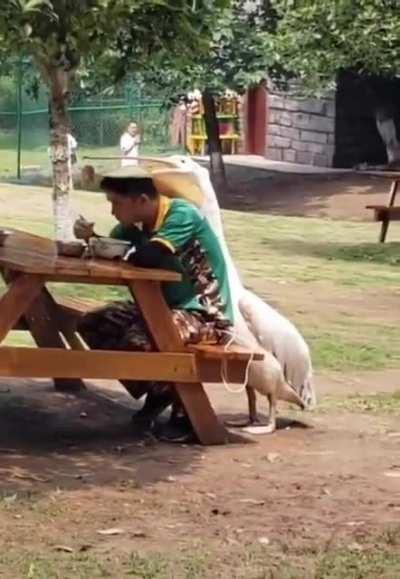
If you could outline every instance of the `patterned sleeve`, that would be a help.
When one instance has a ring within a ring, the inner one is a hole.
[[[152,238],[151,241],[157,242],[166,245],[173,253],[178,250],[194,237],[200,218],[200,216],[195,207],[188,204],[177,207],[167,215],[166,219],[161,227]]]

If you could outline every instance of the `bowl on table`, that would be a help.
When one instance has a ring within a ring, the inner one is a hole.
[[[92,256],[110,260],[115,259],[119,259],[123,258],[126,253],[132,246],[131,242],[105,237],[94,237],[89,239],[89,248]]]
[[[81,257],[84,252],[85,248],[85,244],[79,241],[66,241],[56,240],[57,253],[58,255],[68,257]]]

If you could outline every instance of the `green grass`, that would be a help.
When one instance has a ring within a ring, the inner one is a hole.
[[[134,551],[130,553],[118,555],[114,553],[112,549],[103,553],[81,552],[75,550],[71,553],[58,552],[50,547],[47,552],[31,553],[26,547],[15,552],[11,551],[0,554],[0,574],[5,571],[4,577],[39,579],[92,579],[100,577],[150,579],[257,579],[378,579],[397,579],[400,575],[400,555],[397,550],[399,543],[391,545],[382,538],[373,546],[350,544],[347,548],[309,549],[297,550],[284,554],[275,547],[259,548],[252,545],[240,545],[234,550],[223,550],[208,549],[203,545],[193,545],[192,549],[179,552],[172,549],[170,553]]]
[[[23,143],[23,147],[21,151],[21,167],[22,177],[26,172],[38,169],[47,173],[51,170],[48,152],[48,144],[39,144],[30,143],[25,139]],[[5,178],[15,178],[17,174],[17,143],[15,135],[0,134],[0,177]],[[78,152],[79,162],[84,163],[84,156],[102,157],[105,156],[120,156],[120,151],[117,141],[115,146],[107,147],[79,145]],[[163,145],[155,145],[151,143],[145,143],[141,148],[141,154],[153,155],[170,154],[180,152],[180,149],[172,147],[167,144]],[[104,165],[105,161],[94,161],[92,165]],[[43,141],[48,142],[47,134],[44,133],[44,137]]]
[[[399,241],[383,245],[376,243],[377,227],[376,223],[366,223],[334,221],[324,219],[257,215],[230,211],[226,218],[228,239],[237,260],[242,269],[255,278],[310,283],[318,281],[330,282],[337,286],[365,288],[387,286],[398,287],[400,283],[400,228],[397,223],[391,225],[391,233],[394,238],[397,232]]]
[[[400,390],[393,393],[386,393],[372,394],[365,396],[358,394],[351,394],[345,398],[326,396],[318,403],[317,412],[328,413],[335,411],[342,411],[356,413],[380,415],[400,415]]]
[[[270,284],[274,283],[273,303],[277,302],[281,310],[298,325],[311,345],[314,363],[317,369],[344,371],[351,370],[370,370],[400,366],[400,309],[389,305],[385,311],[385,300],[390,296],[393,304],[400,285],[400,242],[381,244],[375,243],[377,229],[375,223],[359,223],[295,217],[280,217],[225,211],[225,226],[230,247],[247,285],[271,302]],[[47,236],[52,235],[51,206],[50,189],[12,185],[0,185],[1,226],[11,226]],[[107,204],[102,194],[76,191],[73,195],[74,211],[96,221],[98,231],[106,234],[113,224]],[[320,310],[301,313],[302,299],[298,299],[298,307],[292,309],[279,294],[279,286],[282,282],[294,297],[299,290],[316,296],[316,303]],[[122,289],[96,286],[75,286],[74,295],[107,301],[127,295]],[[72,289],[70,285],[58,284],[54,292],[70,296]],[[21,345],[26,343],[26,336],[14,334],[11,339]],[[375,307],[383,309],[384,319],[374,318]],[[344,304],[338,309],[335,302],[338,297]],[[392,236],[400,231],[393,223]],[[318,306],[321,297],[326,300]],[[364,299],[369,301],[367,306],[363,305]],[[356,305],[351,301],[358,298]]]

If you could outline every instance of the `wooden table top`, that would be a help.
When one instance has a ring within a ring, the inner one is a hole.
[[[18,231],[13,230],[11,234],[0,248],[0,268],[8,268],[22,273],[40,275],[51,278],[54,282],[59,277],[63,279],[67,277],[72,281],[76,278],[81,281],[87,278],[95,283],[97,279],[101,279],[103,283],[108,280],[112,283],[117,281],[144,280],[161,282],[166,281],[178,281],[182,278],[179,273],[151,268],[138,268],[121,261],[112,261],[108,260],[65,257],[58,257],[55,242],[49,239]]]

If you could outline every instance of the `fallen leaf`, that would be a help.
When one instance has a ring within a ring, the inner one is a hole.
[[[136,538],[146,538],[148,535],[143,531],[137,530],[139,531],[131,531],[131,535]]]
[[[81,412],[80,414],[80,418],[86,418],[88,416],[86,412]]]
[[[353,527],[357,526],[361,526],[365,524],[365,522],[363,521],[350,521],[345,523],[347,524],[345,525]]]
[[[54,550],[71,553],[75,552],[73,551],[75,550],[70,547],[62,545],[56,545],[55,547],[54,545]]]
[[[108,529],[98,530],[97,533],[103,535],[108,536],[117,535],[125,533],[126,532],[122,529],[118,528],[110,528]]]
[[[167,481],[165,482],[176,482],[177,479],[175,477],[171,476],[167,476],[165,480]]]
[[[327,488],[323,488],[322,490],[324,494],[328,496],[332,496],[332,492]]]
[[[259,543],[266,546],[270,544],[270,541],[268,537],[262,536],[264,537],[260,537],[257,539],[258,543]]]
[[[349,550],[357,551],[359,552],[364,550],[364,547],[358,543],[355,542],[348,545],[348,547]]]
[[[246,499],[241,499],[239,502],[257,506],[261,506],[265,505],[265,501],[261,500],[258,500],[249,498],[244,498]]]
[[[266,457],[265,457],[268,462],[273,463],[274,463],[280,460],[280,455],[279,453],[269,452],[271,453],[267,453]]]
[[[24,480],[30,480],[36,482],[49,482],[49,479],[46,479],[33,474],[15,473],[13,473],[11,477],[16,478]]]

